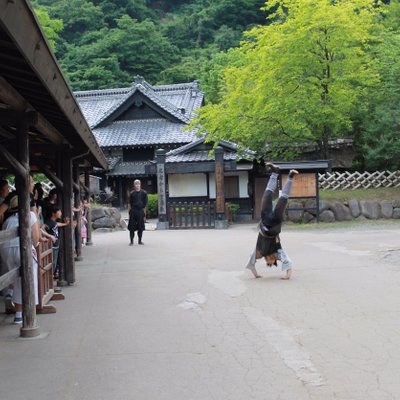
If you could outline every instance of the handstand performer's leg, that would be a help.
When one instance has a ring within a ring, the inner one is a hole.
[[[271,212],[273,208],[272,197],[273,193],[276,189],[277,185],[278,174],[274,172],[270,175],[265,191],[264,191],[261,203],[261,215]]]
[[[254,250],[250,256],[250,257],[247,263],[246,268],[250,269],[252,272],[255,278],[259,278],[261,277],[257,272],[256,267],[255,269],[257,251],[255,247]]]
[[[288,178],[286,181],[274,210],[274,212],[275,216],[281,220],[283,219],[284,212],[287,205],[291,190],[293,182],[294,176],[298,174],[298,171],[292,169],[289,173]]]
[[[290,279],[292,270],[292,261],[284,250],[285,249],[279,249],[278,252],[278,259],[281,261],[282,265],[282,271],[286,273],[285,274],[281,279],[287,280]]]

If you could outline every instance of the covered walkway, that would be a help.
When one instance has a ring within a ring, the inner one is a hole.
[[[94,246],[85,249],[85,260],[77,265],[75,286],[65,287],[66,300],[58,305],[58,314],[38,316],[42,335],[35,339],[18,338],[17,329],[4,314],[0,314],[0,398],[11,400],[34,399],[145,400],[245,400],[250,399],[311,400],[382,400],[400,397],[398,374],[400,363],[400,313],[398,289],[400,285],[400,250],[398,244],[400,225],[366,226],[360,228],[304,230],[285,229],[282,242],[296,263],[292,281],[280,281],[280,271],[257,264],[263,279],[254,279],[243,270],[247,255],[255,243],[256,230],[254,225],[235,225],[228,230],[146,231],[144,237],[145,246],[128,247],[127,232],[95,234]]]

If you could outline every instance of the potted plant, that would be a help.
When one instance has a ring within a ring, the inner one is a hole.
[[[227,203],[228,217],[228,221],[231,222],[235,221],[236,219],[236,215],[240,208],[239,204],[233,203]]]

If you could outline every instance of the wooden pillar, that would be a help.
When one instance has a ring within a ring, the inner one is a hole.
[[[19,160],[25,171],[24,175],[16,175],[16,188],[18,193],[19,213],[20,254],[21,262],[21,277],[22,295],[23,317],[23,325],[20,331],[21,337],[35,337],[39,335],[39,329],[37,325],[34,282],[34,277],[32,253],[32,247],[31,228],[29,184],[30,180],[28,124],[20,123],[17,129],[18,141],[18,154]]]
[[[156,151],[157,173],[157,178],[158,200],[158,218],[157,229],[168,229],[169,225],[167,217],[167,211],[166,188],[166,173],[165,169],[166,157],[166,151],[163,149],[159,149]]]
[[[124,207],[123,188],[123,179],[120,175],[120,177],[118,177],[118,184],[119,194],[118,192],[119,198],[119,205],[121,209]]]
[[[58,265],[59,275],[57,283],[58,286],[65,286],[67,285],[65,269],[65,252],[64,243],[65,231],[69,228],[67,227],[59,229],[59,242]],[[63,154],[62,150],[57,153],[56,175],[62,182],[63,176],[63,159],[62,161]],[[57,205],[61,207],[63,218],[65,217],[64,213],[63,200],[64,182],[61,186],[53,180],[57,188]]]
[[[75,216],[77,224],[72,234],[75,235],[75,242],[76,254],[75,261],[83,261],[82,252],[82,238],[81,233],[82,217],[82,213],[80,210],[79,212],[75,212]],[[74,188],[74,205],[77,210],[80,207],[81,197],[80,181],[79,172],[79,166],[77,161],[73,166],[73,179],[75,183]]]
[[[215,228],[220,229],[226,229],[228,226],[228,224],[225,213],[225,205],[224,182],[224,156],[223,147],[217,146],[215,150],[215,173],[216,195],[216,219]]]
[[[91,214],[91,210],[89,207],[89,210],[87,214],[87,240],[86,245],[89,246],[93,245],[92,239],[92,235]],[[88,202],[89,206],[90,204],[90,190],[91,192],[90,183],[90,177],[89,170],[85,168],[85,185],[87,189],[85,197]]]
[[[72,172],[72,162],[70,153],[68,147],[65,147],[62,156],[63,191],[62,192],[62,215],[70,220],[72,225],[72,189],[73,185]],[[63,234],[63,258],[65,278],[67,284],[73,284],[75,281],[75,268],[73,251],[72,232],[72,226],[67,226],[62,228]]]

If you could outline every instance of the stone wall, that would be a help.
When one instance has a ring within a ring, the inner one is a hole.
[[[344,202],[320,200],[319,204],[320,212],[320,222],[324,222],[347,221],[355,219],[369,219],[373,220],[380,219],[400,219],[400,200],[358,200],[353,199]],[[315,200],[311,200],[303,203],[291,201],[288,207],[287,212],[286,220],[293,222],[302,222],[307,223],[312,222],[316,222],[316,212],[315,208],[316,204]],[[302,208],[302,210],[295,210]]]
[[[92,227],[94,230],[99,229],[112,231],[110,230],[124,230],[128,227],[125,221],[122,217],[118,209],[111,207],[102,207],[100,208],[95,208],[91,209]]]

